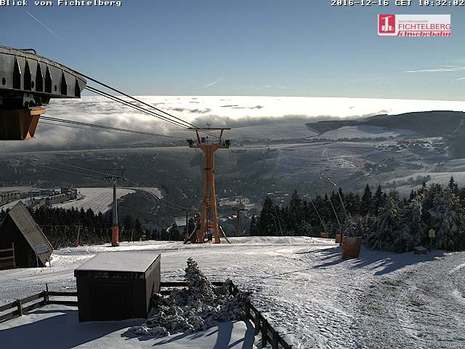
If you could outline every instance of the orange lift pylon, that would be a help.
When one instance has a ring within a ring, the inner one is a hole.
[[[230,147],[230,140],[222,140],[224,130],[230,130],[230,128],[209,128],[189,128],[196,132],[196,140],[188,140],[189,147],[202,150],[204,158],[203,179],[203,196],[200,213],[200,227],[197,231],[195,239],[196,243],[204,243],[207,236],[211,235],[213,243],[221,243],[220,235],[224,234],[219,224],[215,184],[215,163],[214,159],[215,151],[219,149],[226,149]],[[206,136],[199,136],[201,131],[209,132],[216,131],[221,131],[218,139],[213,140]]]

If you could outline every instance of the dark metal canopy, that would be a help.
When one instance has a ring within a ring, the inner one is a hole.
[[[80,98],[81,92],[86,86],[86,79],[73,70],[61,64],[36,54],[35,50],[29,49],[17,49],[0,46],[0,109],[5,109],[27,107],[41,106],[48,103],[51,98]]]

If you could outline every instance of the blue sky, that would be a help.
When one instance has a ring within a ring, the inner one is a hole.
[[[120,8],[35,7],[32,0],[26,8],[0,7],[0,44],[14,47],[35,48],[42,54],[134,94],[143,95],[225,95],[326,96],[465,100],[465,71],[465,8],[439,8],[427,9],[414,6],[407,8],[339,8],[331,7],[327,0],[231,0],[125,0]],[[379,38],[376,33],[377,13],[422,13],[452,14],[453,38]]]

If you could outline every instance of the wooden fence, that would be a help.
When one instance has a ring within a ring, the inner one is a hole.
[[[1,323],[14,318],[19,317],[30,311],[44,306],[50,304],[54,304],[72,306],[78,306],[77,300],[70,300],[56,299],[61,297],[72,298],[77,297],[77,292],[73,291],[49,291],[48,288],[46,290],[28,297],[17,300],[0,306],[0,316],[0,323]]]
[[[255,333],[261,335],[261,344],[263,348],[269,343],[273,349],[292,349],[292,345],[288,344],[279,332],[273,328],[258,309],[248,300],[245,305],[245,314],[248,320],[250,320],[254,325],[255,329]],[[187,282],[161,282],[161,295],[168,295],[173,288],[187,287]],[[238,287],[233,283],[231,283],[231,293],[234,294],[240,293]],[[223,286],[225,282],[211,282],[215,286]]]
[[[49,291],[47,285],[46,290],[31,296],[0,306],[0,323],[7,321],[14,318],[19,317],[32,310],[51,304],[70,306],[78,306],[76,291]],[[245,305],[244,311],[247,319],[251,321],[254,325],[256,335],[260,333],[262,347],[271,344],[272,349],[290,349],[292,348],[279,333],[269,323],[257,308],[248,300]],[[161,282],[161,287],[160,294],[167,295],[175,288],[187,287],[187,282]],[[231,283],[231,293],[236,294],[240,291],[235,284]],[[215,286],[223,286],[224,282],[211,282]]]

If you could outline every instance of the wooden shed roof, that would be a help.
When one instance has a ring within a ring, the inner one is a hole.
[[[158,253],[135,251],[129,252],[114,252],[100,253],[95,256],[94,257],[77,268],[76,271],[109,271],[124,272],[143,273],[147,271],[160,255]]]
[[[53,248],[51,244],[46,237],[39,226],[34,220],[27,208],[21,201],[8,212],[7,217],[3,222],[2,227],[7,221],[8,216],[13,222],[36,254],[37,256],[44,265],[50,258]]]

